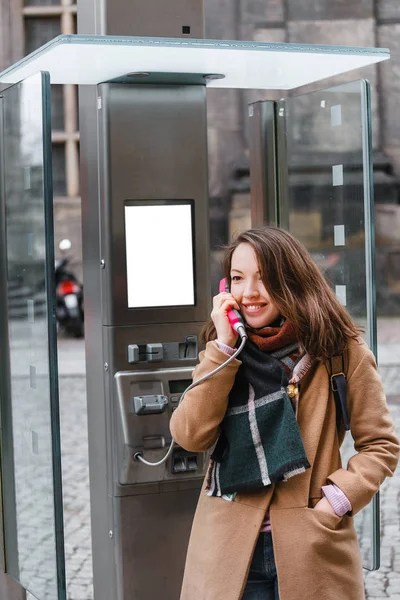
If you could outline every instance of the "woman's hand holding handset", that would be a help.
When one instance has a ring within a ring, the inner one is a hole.
[[[233,330],[228,318],[228,311],[233,308],[239,310],[238,304],[230,292],[222,291],[213,298],[213,308],[211,313],[211,317],[215,326],[217,334],[217,339],[222,343],[233,348],[235,347],[238,337],[235,331]]]

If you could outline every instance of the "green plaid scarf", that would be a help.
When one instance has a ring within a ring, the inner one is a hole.
[[[220,436],[211,457],[211,464],[208,475],[207,492],[208,496],[218,496],[232,500],[237,492],[255,491],[280,480],[286,480],[293,476],[303,472],[310,466],[305,453],[293,405],[286,391],[290,376],[300,356],[297,342],[287,333],[290,326],[286,323],[282,328],[265,328],[268,332],[263,331],[261,343],[259,332],[253,334],[240,355],[241,364],[229,397],[228,409],[221,424]],[[269,347],[276,348],[271,352],[262,351],[258,346]],[[280,345],[292,338],[291,343],[278,349]],[[310,364],[304,358],[299,362]]]

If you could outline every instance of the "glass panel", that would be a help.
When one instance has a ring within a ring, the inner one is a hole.
[[[247,191],[240,191],[232,186],[224,196],[210,196],[209,201],[210,248],[211,296],[218,295],[219,285],[222,275],[222,271],[221,267],[224,254],[224,247],[230,243],[240,231],[243,231],[251,227],[251,217],[250,194],[247,181],[245,185]],[[215,154],[209,157],[215,159]],[[239,182],[236,188],[240,188]]]
[[[198,83],[198,75],[223,74],[222,78],[206,80],[209,87],[262,89],[292,89],[328,77],[388,59],[390,55],[387,49],[305,45],[234,41],[161,38],[151,38],[71,35],[62,35],[0,74],[0,82],[16,82],[40,70],[50,71],[52,84],[64,83],[95,84],[120,78],[132,73],[132,65],[137,65],[140,72],[148,72],[154,74],[192,74]],[[146,83],[150,80],[142,76],[136,81]],[[128,81],[135,81],[133,76]]]
[[[65,600],[64,556],[58,399],[57,359],[54,286],[53,276],[54,270],[50,121],[50,88],[48,74],[38,74],[2,92],[3,140],[1,169],[3,194],[1,200],[2,228],[0,238],[2,265],[0,288],[1,346],[7,359],[1,362],[2,442],[5,537],[7,571],[39,600]]]
[[[53,145],[53,190],[54,196],[67,196],[66,173],[65,150],[65,143],[58,143]]]
[[[30,17],[25,19],[25,51],[27,54],[32,52],[61,33],[61,27],[60,16],[56,17]]]
[[[284,176],[285,171],[281,169],[280,188],[282,192],[280,222],[304,243],[322,269],[337,295],[357,323],[365,329],[365,339],[376,355],[375,281],[372,266],[373,239],[371,186],[372,168],[371,161],[369,84],[364,81],[357,81],[328,89],[286,99],[278,103],[278,127],[281,136],[286,134],[287,181]],[[379,567],[379,550],[378,497],[355,518],[365,568],[374,569]],[[342,454],[344,465],[355,452],[351,436],[347,433]]]
[[[64,99],[63,86],[59,85],[51,85],[51,109],[52,125],[52,129],[62,131],[64,130]]]

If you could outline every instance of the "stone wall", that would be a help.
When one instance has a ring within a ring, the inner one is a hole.
[[[205,0],[206,37],[218,39],[236,39],[260,41],[372,47],[388,47],[391,51],[391,60],[345,74],[296,90],[296,94],[361,78],[370,80],[372,91],[373,139],[374,148],[382,150],[392,161],[395,172],[400,175],[400,120],[396,111],[400,90],[400,1],[394,0],[293,0]],[[285,96],[285,92],[253,91],[249,92],[209,90],[209,141],[211,160],[211,174],[210,187],[211,195],[218,195],[225,189],[229,170],[236,160],[247,156],[248,150],[246,124],[248,102],[263,99],[275,99]]]
[[[22,10],[23,0],[0,0],[0,69],[1,71],[20,59],[23,55],[23,23]]]

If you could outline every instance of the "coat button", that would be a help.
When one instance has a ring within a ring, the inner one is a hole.
[[[295,384],[289,384],[286,389],[287,394],[290,398],[294,398],[298,393],[298,386]]]

